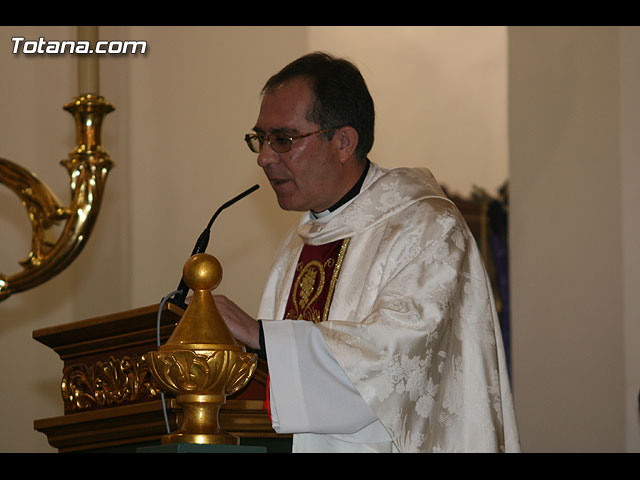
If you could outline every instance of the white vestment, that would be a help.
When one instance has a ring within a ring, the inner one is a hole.
[[[281,433],[294,433],[294,451],[461,452],[519,452],[519,442],[503,345],[489,281],[473,236],[457,208],[445,195],[428,170],[404,168],[386,170],[372,163],[359,196],[325,219],[313,220],[308,212],[284,240],[265,288],[258,315],[263,322],[270,378],[270,398],[274,428]],[[283,318],[302,244],[318,245],[350,237],[326,321],[318,323]]]

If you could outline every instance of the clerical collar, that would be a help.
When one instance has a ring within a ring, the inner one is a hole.
[[[317,219],[324,217],[342,206],[351,200],[359,194],[369,169],[370,161],[366,158],[366,165],[364,170],[360,178],[348,192],[336,203],[327,209],[321,212],[316,212],[310,211],[311,217]]]

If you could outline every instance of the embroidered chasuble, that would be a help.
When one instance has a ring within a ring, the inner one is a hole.
[[[286,319],[311,321],[315,323],[326,321],[328,316],[335,287],[343,260],[349,243],[349,238],[320,245],[304,245],[297,264],[295,276],[292,283],[286,310]]]
[[[372,162],[359,194],[350,202],[320,220],[306,213],[284,238],[266,282],[257,317],[261,319],[269,367],[272,423],[277,433],[293,433],[293,452],[361,452],[366,451],[435,452],[520,452],[517,427],[499,322],[489,281],[477,244],[459,211],[445,194],[428,170],[408,168],[385,169]]]

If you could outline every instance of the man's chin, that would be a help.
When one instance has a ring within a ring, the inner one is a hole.
[[[282,196],[276,194],[278,203],[281,209],[288,211],[293,211],[304,212],[310,209],[307,206],[296,203],[293,199]]]
[[[278,202],[281,209],[287,211],[291,211],[304,212],[308,210],[307,208],[300,207],[292,205],[282,202]]]

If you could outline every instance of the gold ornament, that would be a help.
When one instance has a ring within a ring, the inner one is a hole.
[[[232,444],[239,445],[239,438],[224,432],[219,426],[218,413],[221,406],[225,404],[227,396],[237,392],[249,382],[257,367],[257,354],[247,353],[244,346],[235,341],[216,308],[211,292],[221,283],[222,269],[217,259],[209,254],[203,253],[192,256],[185,264],[183,272],[185,282],[194,292],[188,307],[168,341],[159,347],[157,352],[150,352],[145,355],[149,371],[159,388],[174,395],[183,409],[183,420],[178,431],[163,436],[162,443]]]
[[[25,259],[19,262],[23,269],[15,274],[7,275],[0,273],[0,302],[6,299],[12,294],[38,286],[61,272],[74,261],[88,240],[98,215],[103,196],[106,179],[113,163],[101,144],[101,127],[104,116],[115,109],[103,97],[87,94],[76,98],[64,107],[75,118],[77,145],[67,159],[61,161],[68,171],[70,179],[71,201],[69,206],[64,206],[46,184],[34,174],[9,160],[0,158],[0,182],[16,193],[27,210],[32,227],[31,250]],[[55,239],[54,227],[64,222],[61,233]]]

